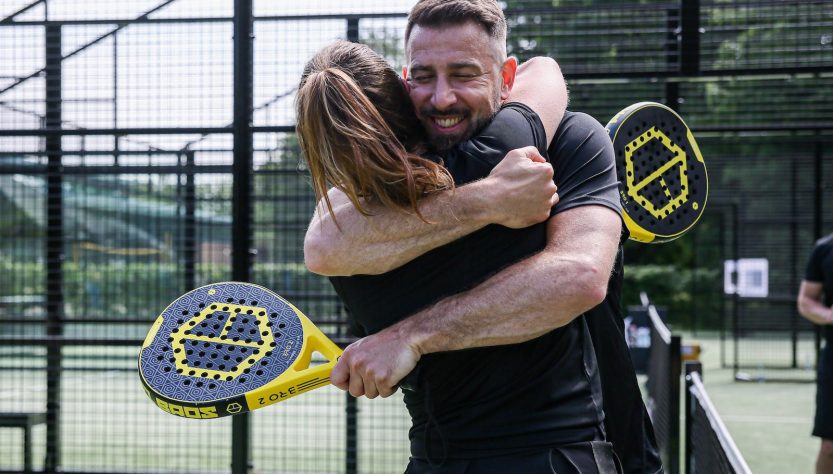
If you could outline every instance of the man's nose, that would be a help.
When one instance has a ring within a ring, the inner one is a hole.
[[[451,86],[446,78],[441,77],[437,79],[433,93],[431,102],[434,107],[439,110],[443,110],[453,106],[456,102],[456,95]]]

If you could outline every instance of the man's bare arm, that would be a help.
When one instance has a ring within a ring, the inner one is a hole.
[[[547,57],[534,57],[518,66],[517,74],[507,102],[519,102],[528,106],[539,116],[545,129],[547,144],[551,142],[567,108],[569,100],[567,87],[558,63],[554,59]]]
[[[331,379],[336,386],[349,390],[355,396],[388,396],[394,392],[396,384],[412,370],[423,354],[485,346],[517,343],[532,339],[568,323],[603,300],[618,248],[621,226],[620,216],[609,208],[598,206],[581,206],[555,215],[548,223],[548,245],[543,251],[505,269],[471,290],[446,298],[390,327],[356,342],[347,349],[334,370]]]
[[[311,272],[331,276],[347,276],[359,274],[381,274],[398,267],[431,250],[493,223],[515,228],[521,228],[546,220],[558,199],[553,181],[552,166],[543,159],[533,146],[511,151],[495,168],[487,178],[450,191],[436,193],[421,200],[419,205],[425,221],[418,216],[368,203],[372,216],[365,216],[359,213],[343,193],[333,188],[329,194],[333,209],[333,214],[320,202],[305,237],[304,247],[305,263]]]
[[[822,283],[816,282],[812,282],[804,280],[801,284],[797,301],[798,312],[807,319],[816,324],[829,324],[833,323],[833,309],[822,304],[823,287]]]

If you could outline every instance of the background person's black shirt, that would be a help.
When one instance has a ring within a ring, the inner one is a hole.
[[[412,456],[423,458],[473,458],[540,449],[556,445],[602,438],[603,415],[596,360],[583,316],[567,325],[524,343],[431,354],[424,356],[411,376],[403,384],[404,397],[413,422],[410,432]],[[546,243],[546,223],[518,229],[492,225],[429,252],[396,269],[382,275],[331,278],[334,286],[349,312],[359,335],[373,334],[443,298],[471,289],[502,269],[542,250]],[[560,200],[553,213],[592,203],[620,211],[612,146],[606,132],[595,120],[583,114],[568,112],[560,127],[582,127],[582,140],[570,149],[554,150],[553,163]],[[458,186],[487,176],[508,151],[533,144],[547,157],[545,132],[538,116],[522,104],[512,103],[505,106],[477,137],[458,146],[443,157]],[[484,324],[488,324],[489,314],[483,314]]]
[[[822,283],[823,299],[823,304],[828,307],[833,305],[833,233],[817,241],[813,250],[808,260],[804,278],[806,281],[818,283]],[[824,324],[823,329],[826,347],[833,347],[833,326]]]

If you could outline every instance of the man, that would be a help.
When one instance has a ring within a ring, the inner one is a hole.
[[[822,439],[816,465],[816,474],[833,474],[833,402],[833,345],[833,307],[833,237],[833,233],[817,241],[808,261],[804,278],[800,286],[797,302],[799,313],[812,322],[823,326],[825,344],[819,359],[817,378],[816,411],[814,426],[812,434]]]
[[[536,367],[532,372],[570,380],[569,363],[583,364],[589,373],[595,371],[592,349],[581,314],[594,308],[615,327],[616,302],[604,301],[609,276],[618,248],[621,226],[610,150],[603,150],[600,160],[575,161],[574,154],[589,154],[581,146],[597,146],[604,133],[596,123],[588,124],[586,116],[571,114],[564,121],[550,151],[563,201],[546,224],[546,244],[541,252],[530,257],[501,262],[492,277],[466,291],[454,293],[406,319],[385,328],[370,328],[374,334],[349,347],[333,374],[333,382],[356,396],[388,396],[425,354],[444,354],[421,363],[417,371],[430,380],[468,376],[471,368],[448,369],[454,362],[478,363],[469,356],[480,352],[454,350],[493,346],[484,358],[493,362],[495,352],[509,359],[509,352],[534,352],[528,345],[554,343],[560,353],[552,361],[564,363],[562,374],[549,367]],[[406,37],[412,99],[436,149],[442,152],[469,138],[487,123],[511,89],[514,60],[505,58],[505,22],[495,2],[419,2],[411,12]],[[312,224],[306,243],[307,263],[313,271],[333,275],[387,274],[388,280],[402,278],[402,265],[446,242],[435,243],[442,225],[421,223],[402,215],[391,215],[379,210],[372,218],[353,221],[361,232],[329,233],[326,214]],[[490,440],[443,420],[435,420],[436,397],[420,385],[420,377],[408,377],[406,398],[422,401],[427,408],[415,417],[415,428],[422,427],[427,435],[421,440],[412,428],[412,447],[415,451],[414,470],[432,464],[429,434],[436,432],[442,454],[447,455],[445,434],[457,441],[468,436],[488,449]],[[552,432],[569,430],[573,425],[592,425],[593,410],[584,410],[585,418],[571,421],[565,406],[552,408],[569,397],[552,387],[541,388],[550,391],[543,424],[525,419],[522,406],[517,422],[551,436],[556,444],[567,439]],[[440,390],[443,403],[462,402],[447,393],[456,390],[476,398],[480,393],[452,384],[453,389]],[[472,9],[496,18],[493,30],[468,16]],[[588,376],[580,390],[592,404],[596,401],[593,378]],[[522,451],[512,440],[526,440],[524,431],[507,433],[511,455]],[[352,279],[332,279],[342,296],[354,280],[369,277],[357,276]],[[517,398],[518,405],[528,401],[536,391],[528,385]],[[474,426],[488,430],[508,421],[504,416],[491,416],[498,421]],[[546,427],[546,416],[568,420],[559,428]],[[339,223],[351,218],[349,206],[336,210]],[[622,377],[639,396],[632,370],[626,358],[630,374]],[[484,248],[466,243],[454,251],[475,253]],[[659,463],[655,460],[652,468],[641,467],[627,472],[657,472]],[[348,296],[345,303],[353,311],[361,302]],[[483,457],[487,454],[458,451],[453,455]],[[603,342],[615,338],[616,329],[609,330]],[[512,398],[513,393],[496,393],[496,398]],[[475,404],[474,412],[482,416],[486,411]],[[643,459],[641,444],[635,457]],[[640,400],[637,414],[645,414]],[[439,416],[454,418],[447,410]],[[471,258],[495,258],[487,254]],[[400,276],[389,275],[395,268]],[[576,133],[589,132],[577,139]]]

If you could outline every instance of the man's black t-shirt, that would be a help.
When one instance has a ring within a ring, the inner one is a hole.
[[[808,260],[804,279],[811,282],[822,283],[823,299],[823,304],[827,306],[833,305],[833,233],[817,241],[815,246]],[[823,331],[825,338],[826,347],[833,347],[833,326],[829,325],[823,325]]]
[[[410,434],[413,456],[421,458],[472,458],[532,450],[573,442],[600,439],[603,415],[596,362],[585,320],[581,316],[569,324],[525,343],[425,355],[402,388],[413,423]],[[546,224],[514,230],[494,224],[429,252],[383,275],[332,278],[333,285],[350,313],[360,335],[374,333],[443,298],[472,288],[503,268],[542,250],[546,243]],[[560,200],[553,213],[592,203],[620,211],[612,146],[602,126],[585,114],[567,113],[560,127],[580,127],[584,137],[570,149],[556,150],[552,160]],[[538,116],[525,106],[513,102],[503,107],[488,126],[475,138],[458,146],[443,158],[458,185],[485,177],[509,150],[533,144],[547,157],[545,132]],[[483,314],[485,325],[490,315]]]

